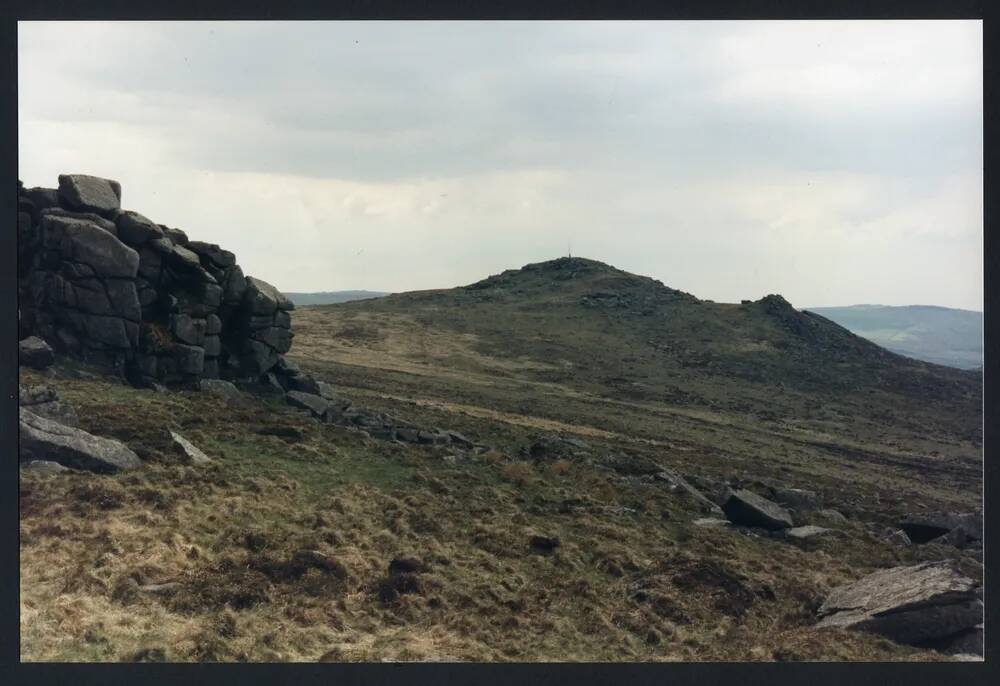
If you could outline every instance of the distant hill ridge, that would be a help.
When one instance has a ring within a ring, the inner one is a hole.
[[[289,298],[296,306],[317,305],[333,304],[358,300],[383,297],[390,293],[364,290],[345,290],[341,291],[305,292],[284,292],[285,296]]]
[[[859,335],[899,354],[929,362],[965,369],[981,368],[983,361],[983,312],[927,305],[891,306],[866,304],[841,307],[820,307],[807,309],[830,319]]]

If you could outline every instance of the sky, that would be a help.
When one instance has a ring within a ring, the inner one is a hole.
[[[779,292],[796,307],[858,304],[924,304],[983,309],[982,23],[978,21],[638,22],[18,22],[19,176],[27,186],[55,187],[59,173],[87,173],[120,181],[124,207],[234,252],[244,271],[288,291],[365,289],[395,292],[469,284],[495,273],[568,254],[599,260],[707,299],[731,303]]]

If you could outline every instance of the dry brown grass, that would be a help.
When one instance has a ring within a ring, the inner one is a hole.
[[[125,440],[148,460],[142,471],[116,476],[23,474],[21,482],[21,654],[26,661],[313,661],[450,660],[589,661],[615,660],[938,659],[937,655],[847,631],[818,634],[810,628],[811,610],[829,588],[857,577],[865,569],[897,562],[896,551],[853,530],[854,538],[829,540],[811,551],[780,541],[692,527],[688,501],[658,486],[621,480],[589,463],[558,459],[539,467],[512,459],[507,448],[444,462],[451,449],[396,445],[360,438],[356,432],[317,423],[278,403],[231,408],[212,396],[194,393],[157,394],[91,379],[48,378],[78,408],[84,428]],[[199,468],[178,464],[164,436],[166,426],[179,431],[207,452],[215,464]],[[418,558],[419,571],[394,574],[389,564],[398,558]],[[561,544],[546,555],[532,548],[531,538],[557,537]],[[24,379],[37,383],[43,376],[23,371]]]

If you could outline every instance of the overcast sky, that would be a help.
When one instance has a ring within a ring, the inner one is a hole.
[[[359,289],[397,291],[463,285],[506,269],[571,253],[655,278],[699,297],[729,302],[780,292],[797,307],[863,303],[926,304],[982,309],[982,26],[980,22],[830,22],[20,22],[19,26],[19,177],[29,186],[56,186],[58,173],[89,173],[121,181],[124,207],[234,251],[244,270],[288,291]]]

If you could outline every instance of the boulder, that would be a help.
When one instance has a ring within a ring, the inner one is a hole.
[[[161,227],[139,213],[131,211],[124,211],[116,217],[116,223],[119,239],[130,246],[137,247],[142,245],[151,240],[158,239],[164,237],[164,233]]]
[[[789,512],[775,503],[745,489],[731,490],[722,508],[725,515],[732,523],[740,525],[759,527],[771,530],[790,528],[794,525]]]
[[[121,208],[121,187],[118,182],[93,176],[80,174],[64,174],[58,176],[59,186],[58,192],[61,200],[69,208],[95,212],[104,215]]]
[[[200,375],[204,367],[204,349],[198,346],[180,344],[176,344],[173,349],[177,372],[183,374]]]
[[[278,310],[294,310],[294,304],[283,294],[270,284],[256,277],[248,276],[246,280],[246,289],[243,295],[243,300],[247,309],[254,314],[272,314]]]
[[[941,644],[938,649],[946,654],[975,656],[982,657],[984,654],[984,627],[982,623],[973,628],[962,632],[948,639]]]
[[[206,260],[211,264],[219,268],[224,268],[234,266],[236,262],[235,256],[232,252],[222,249],[219,245],[198,241],[188,241],[186,247]]]
[[[318,381],[310,375],[301,373],[297,375],[290,375],[286,376],[286,385],[288,389],[302,392],[323,397]]]
[[[139,263],[139,255],[135,250],[121,242],[112,234],[92,222],[73,218],[46,215],[42,219],[41,225],[44,246],[60,251],[61,259],[66,262],[77,262],[91,267],[98,276],[124,278],[132,279],[136,276]]]
[[[23,193],[31,202],[33,206],[32,215],[33,221],[37,222],[41,211],[45,209],[59,207],[59,194],[58,190],[54,189],[38,187],[25,189]]]
[[[205,331],[206,335],[217,335],[221,333],[222,329],[222,323],[219,317],[215,314],[209,314],[206,318],[206,329]]]
[[[848,524],[848,519],[840,512],[833,509],[821,509],[814,513],[815,518],[830,524]]]
[[[790,488],[779,488],[774,490],[774,500],[778,503],[789,508],[800,511],[813,510],[818,509],[820,505],[819,500],[815,492],[806,489]]]
[[[274,366],[279,358],[278,353],[274,349],[262,342],[251,339],[245,339],[243,347],[243,354],[241,358],[241,366],[246,373],[251,376],[258,376],[264,374]]]
[[[983,622],[983,605],[976,595],[976,582],[960,574],[949,562],[926,562],[917,565],[880,570],[851,584],[834,589],[818,610],[818,628],[848,628],[880,634],[900,643],[917,644],[946,638],[974,628]]]
[[[176,432],[169,430],[170,436],[175,447],[188,463],[197,465],[210,464],[212,461],[206,454],[185,438]]]
[[[91,314],[80,311],[69,310],[63,313],[66,318],[81,337],[108,347],[125,350],[134,347],[133,343],[137,340],[138,328],[133,322],[136,331],[132,333],[132,327],[126,326],[126,321],[119,317]]]
[[[200,390],[222,398],[228,403],[233,405],[245,403],[249,400],[246,395],[230,382],[217,379],[201,379],[199,386]]]
[[[31,336],[18,342],[18,361],[20,365],[37,369],[43,369],[48,367],[54,363],[54,353],[51,347],[42,339],[36,336]]]
[[[254,339],[262,342],[266,344],[277,352],[282,353],[286,352],[290,349],[293,335],[291,331],[287,329],[276,327],[267,327],[267,328],[256,330],[251,335]]]
[[[203,345],[205,339],[207,324],[206,319],[194,318],[187,314],[182,313],[171,316],[171,329],[175,337],[182,342],[190,345],[197,346]]]
[[[169,238],[172,243],[183,245],[187,245],[189,241],[187,234],[181,229],[167,227],[163,225],[159,225],[163,230],[165,235]]]
[[[27,408],[37,415],[74,427],[78,422],[78,417],[73,407],[66,403],[60,401],[56,389],[50,386],[41,385],[30,387],[19,386],[19,406]]]
[[[213,335],[211,336],[205,336],[204,340],[202,344],[207,358],[219,357],[221,350],[221,338],[217,335]]]
[[[105,473],[109,473],[141,467],[141,461],[135,453],[119,441],[96,436],[81,430],[39,416],[27,409],[19,408],[19,456],[21,461],[43,460],[56,462],[69,467]]]
[[[317,395],[294,390],[286,393],[285,397],[288,404],[298,408],[309,410],[315,417],[322,418],[331,404],[325,399]]]
[[[721,508],[706,497],[689,483],[684,477],[670,469],[662,469],[654,475],[655,479],[667,482],[673,491],[682,493],[689,497],[695,504],[699,511],[710,514],[722,516],[723,512]]]
[[[909,537],[913,543],[919,544],[926,543],[950,533],[955,532],[950,541],[958,541],[962,543],[982,540],[982,515],[975,513],[961,513],[926,512],[907,515],[899,522],[899,526]]]
[[[39,222],[42,217],[51,216],[80,220],[94,224],[111,234],[117,236],[117,227],[116,223],[101,215],[90,212],[71,211],[60,207],[55,207],[42,210],[39,214]]]

